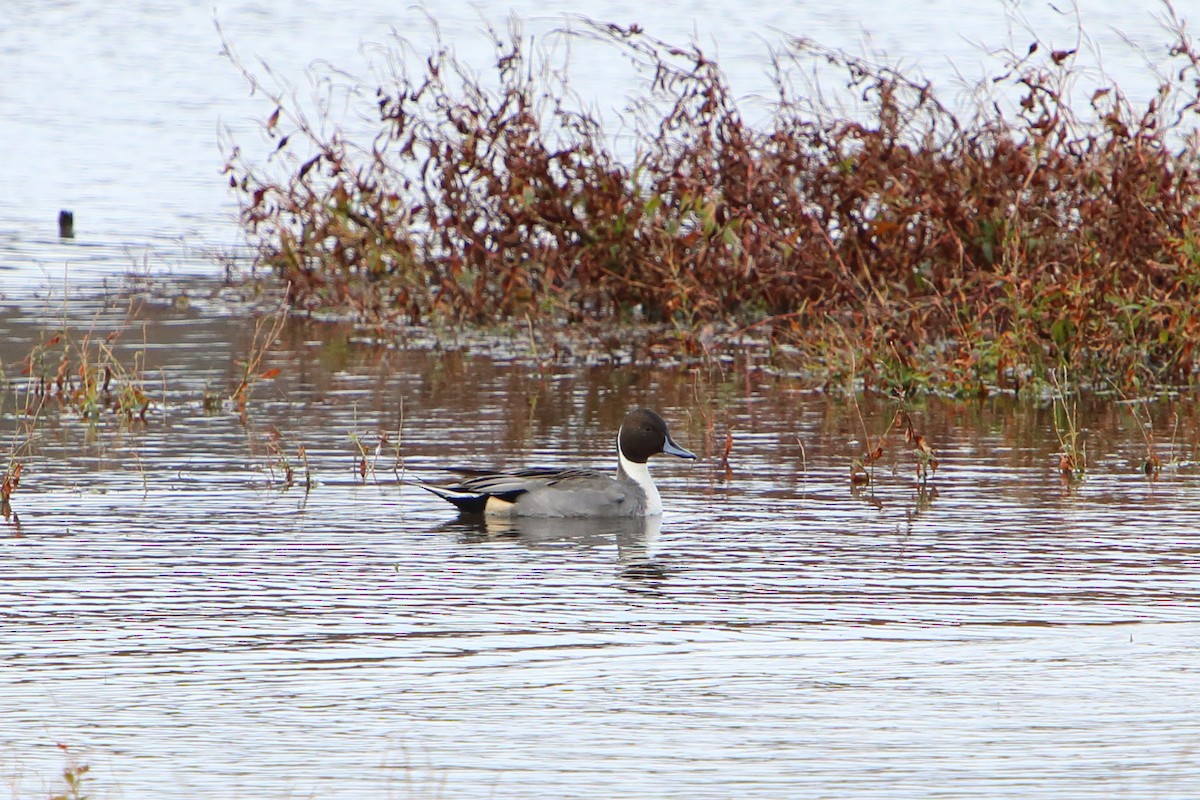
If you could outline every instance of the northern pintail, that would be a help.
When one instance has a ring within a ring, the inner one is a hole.
[[[472,469],[452,469],[466,478],[455,485],[439,486],[418,482],[419,486],[452,503],[463,513],[514,516],[547,517],[645,517],[660,515],[663,509],[660,495],[649,473],[647,460],[660,452],[693,460],[697,456],[673,441],[661,416],[649,409],[636,409],[625,416],[617,436],[618,467],[615,479],[596,470],[531,468],[513,472],[496,472]]]

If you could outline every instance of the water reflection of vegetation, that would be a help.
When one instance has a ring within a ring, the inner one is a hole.
[[[43,415],[53,413],[72,413],[86,422],[92,434],[105,415],[112,415],[122,426],[144,425],[152,403],[145,374],[145,349],[139,349],[128,362],[116,355],[118,342],[131,331],[126,324],[101,337],[93,327],[78,333],[64,321],[59,327],[42,331],[39,339],[19,363],[20,377],[4,375],[5,394],[0,399],[0,411],[15,421],[0,482],[0,511],[6,520],[15,520],[10,498],[19,487],[26,459],[34,448]]]
[[[65,301],[60,311],[62,322],[54,327],[38,329],[36,340],[15,364],[18,374],[4,373],[0,414],[14,422],[0,479],[0,514],[20,524],[10,504],[49,418],[74,418],[86,423],[86,439],[93,442],[104,427],[113,424],[124,430],[145,428],[151,421],[151,410],[165,407],[169,389],[164,372],[152,378],[148,370],[148,335],[154,323],[141,317],[140,303],[131,299],[121,320],[104,333],[95,318],[85,327],[70,322],[71,312]],[[208,387],[201,394],[200,405],[208,415],[222,413],[235,408],[249,435],[247,408],[255,386],[278,377],[278,368],[262,369],[263,360],[276,343],[289,318],[285,311],[277,308],[274,313],[251,315],[252,332],[244,354],[234,362],[237,379],[227,392]],[[288,437],[271,427],[262,439],[269,458],[264,466],[271,482],[291,487],[300,477],[305,488],[311,488],[313,480],[302,444],[296,450],[295,461],[284,446]],[[135,448],[132,452],[139,471],[142,463]],[[104,297],[106,307],[115,298]]]
[[[302,376],[308,391],[321,395],[339,389],[331,374],[363,374],[379,389],[360,422],[358,408],[338,422],[343,451],[359,482],[392,483],[402,480],[405,468],[402,435],[410,402],[418,415],[452,414],[465,421],[477,417],[480,399],[463,386],[487,385],[488,437],[511,453],[586,430],[611,430],[630,406],[648,402],[675,409],[688,439],[698,444],[711,496],[726,495],[756,476],[746,455],[763,446],[753,440],[760,428],[784,429],[773,457],[781,471],[770,478],[781,489],[797,490],[813,468],[840,470],[851,488],[874,487],[879,480],[926,489],[935,486],[947,437],[991,436],[1009,444],[1011,467],[1059,470],[1070,481],[1103,466],[1116,436],[1130,468],[1151,476],[1188,469],[1196,462],[1197,408],[1187,395],[1103,394],[1082,390],[1068,371],[1051,372],[1053,392],[1026,402],[1011,392],[969,402],[951,402],[932,396],[882,395],[855,384],[820,399],[828,422],[813,438],[800,435],[799,399],[809,396],[812,386],[806,379],[774,368],[760,354],[724,355],[647,370],[602,363],[584,368],[568,360],[539,364],[513,353],[500,360],[474,355],[468,346],[449,352],[427,349],[400,351],[379,340],[348,344],[355,331],[280,315],[276,307],[248,318],[228,335],[239,343],[227,357],[227,382],[208,382],[199,403],[208,416],[235,415],[245,431],[245,454],[271,487],[312,489],[323,463],[312,459],[303,421],[285,414],[267,423],[251,414],[256,390],[263,384],[290,385]],[[13,495],[27,488],[32,463],[47,471],[38,451],[48,431],[65,437],[79,423],[89,447],[121,431],[129,446],[127,468],[139,470],[143,484],[153,478],[137,450],[147,431],[159,430],[168,410],[197,405],[197,392],[179,390],[162,364],[151,365],[151,353],[169,363],[177,357],[161,346],[162,328],[175,324],[131,309],[110,327],[62,322],[24,335],[29,343],[20,355],[4,354],[9,367],[0,403],[11,427],[0,482],[0,510],[11,516]],[[1043,445],[1046,431],[1054,431],[1059,451],[1052,454]],[[400,374],[407,389],[380,391]],[[1129,429],[1136,429],[1137,449],[1127,447]],[[871,490],[855,494],[870,502]],[[327,338],[330,347],[312,347]]]

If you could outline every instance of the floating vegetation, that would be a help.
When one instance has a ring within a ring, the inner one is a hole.
[[[105,327],[100,319],[113,310],[111,302],[118,295],[107,297],[90,321],[76,322],[79,315],[64,302],[57,320],[29,327],[28,337],[0,367],[0,425],[7,448],[0,463],[0,516],[19,530],[20,519],[14,508],[14,495],[49,474],[42,447],[48,429],[60,429],[65,421],[82,429],[89,444],[107,432],[128,437],[125,455],[147,483],[139,448],[140,434],[153,424],[164,420],[169,408],[186,413],[195,401],[193,392],[168,386],[169,364],[149,366],[149,354],[156,349],[156,314],[147,315],[136,297],[123,312],[110,317]],[[277,342],[289,315],[276,304],[275,313],[257,314],[247,307],[248,339],[242,357],[233,359],[227,389],[208,386],[199,401],[207,416],[235,411],[248,436],[254,433],[248,423],[248,407],[254,387],[281,374],[278,368],[263,369],[263,361]],[[303,444],[289,449],[278,431],[273,429],[265,444],[268,456],[265,471],[271,484],[281,484],[286,488],[298,482],[309,488],[315,483]]]
[[[1051,396],[1054,429],[1060,444],[1058,468],[1064,479],[1070,480],[1082,478],[1087,470],[1087,456],[1083,431],[1080,426],[1078,404],[1078,393],[1070,387],[1068,375],[1064,369],[1061,374],[1057,371],[1051,371],[1051,380],[1054,391]]]
[[[316,484],[316,479],[310,467],[307,454],[307,449],[304,444],[295,445],[295,458],[288,455],[289,449],[285,436],[275,426],[271,426],[264,438],[266,443],[267,459],[265,468],[272,486],[278,486],[284,490],[289,489],[299,482],[303,487],[306,493],[312,490]]]
[[[49,800],[86,800],[84,789],[85,778],[91,769],[88,765],[80,762],[65,744],[59,743],[58,747],[63,753],[67,762],[62,771],[62,777],[64,784],[63,790],[50,795]]]
[[[267,353],[277,340],[286,320],[286,314],[280,313],[258,317],[255,321],[251,339],[246,356],[238,362],[241,373],[238,383],[229,395],[244,423],[246,419],[247,406],[252,389],[257,383],[277,377],[281,372],[276,368],[262,370],[262,363]],[[209,396],[206,392],[205,407],[209,408]]]
[[[45,402],[53,402],[60,408],[75,412],[82,418],[96,423],[106,411],[127,422],[144,421],[151,404],[144,377],[145,350],[136,351],[130,365],[126,365],[114,354],[114,346],[127,330],[123,326],[100,338],[91,330],[78,335],[65,326],[34,347],[20,366],[27,380],[23,394],[23,404],[26,416],[35,416]]]
[[[902,430],[905,445],[915,456],[914,470],[916,483],[921,489],[928,486],[940,463],[928,438],[916,428],[911,415],[907,409],[902,406],[896,409],[884,431],[872,438],[856,399],[853,403],[855,414],[863,435],[863,450],[850,461],[849,479],[852,489],[875,483],[875,467],[884,457],[893,433]]]
[[[939,466],[939,462],[926,436],[917,431],[908,412],[899,410],[893,424],[897,422],[903,424],[905,441],[916,457],[916,477],[919,484],[926,485]]]

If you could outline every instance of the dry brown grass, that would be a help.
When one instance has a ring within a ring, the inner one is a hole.
[[[371,142],[351,143],[326,121],[314,126],[281,91],[264,129],[279,145],[268,163],[251,163],[234,147],[227,170],[263,262],[288,282],[294,307],[345,309],[374,324],[513,320],[544,325],[581,321],[661,323],[721,340],[722,334],[752,328],[776,343],[795,345],[804,362],[834,380],[857,364],[867,384],[904,391],[935,387],[963,393],[1018,387],[1064,365],[1082,380],[1108,379],[1120,385],[1191,382],[1200,338],[1197,136],[1200,57],[1182,23],[1172,18],[1174,41],[1160,91],[1138,108],[1115,86],[1100,86],[1081,110],[1069,105],[1075,53],[1038,46],[1009,57],[967,121],[941,101],[932,84],[798,39],[778,54],[774,115],[762,125],[747,124],[718,65],[696,46],[675,47],[635,29],[595,23],[568,35],[600,39],[654,76],[640,114],[658,108],[658,121],[644,130],[630,163],[617,158],[597,118],[572,105],[558,74],[531,62],[522,35],[492,33],[497,56],[490,89],[444,46],[434,50],[420,75],[397,74],[376,92],[377,134]],[[814,59],[844,72],[861,113],[838,115],[792,89],[791,67]],[[697,336],[682,336],[680,347],[696,347]],[[997,96],[1015,98],[1009,111]]]

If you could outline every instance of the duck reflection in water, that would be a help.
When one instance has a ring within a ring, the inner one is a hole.
[[[652,560],[652,553],[661,531],[662,516],[635,518],[570,518],[502,517],[475,515],[463,515],[440,525],[436,530],[457,533],[468,543],[480,543],[505,539],[515,539],[530,550],[547,551],[568,549],[585,550],[610,546],[615,540],[618,550],[618,562],[622,577],[654,580],[663,578],[666,571]]]

